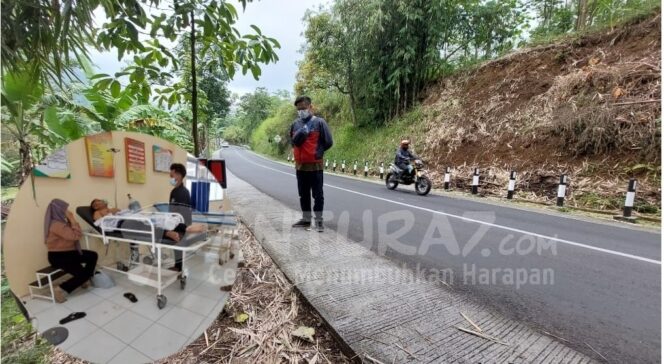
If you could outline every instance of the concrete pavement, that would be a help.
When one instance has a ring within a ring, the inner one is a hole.
[[[236,210],[280,268],[341,338],[362,359],[370,363],[369,357],[385,363],[395,362],[442,363],[592,363],[591,358],[524,324],[505,317],[487,307],[449,288],[436,276],[416,276],[411,269],[402,267],[333,231],[322,233],[291,228],[290,224],[299,219],[299,213],[270,197],[230,173],[228,195]],[[464,319],[461,312],[480,327],[485,338],[462,331],[456,327],[473,330],[472,324]]]

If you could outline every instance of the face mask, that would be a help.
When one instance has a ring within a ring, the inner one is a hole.
[[[177,180],[174,178],[170,178],[169,182],[172,186],[176,186],[177,184]]]
[[[309,110],[298,110],[298,115],[300,119],[305,119],[312,115],[311,114]]]

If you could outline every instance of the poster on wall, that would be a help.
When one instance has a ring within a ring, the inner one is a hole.
[[[173,161],[173,153],[171,150],[163,148],[157,145],[153,145],[153,163],[154,171],[158,172],[162,172],[169,173],[170,171],[170,166]]]
[[[64,178],[66,179],[70,178],[70,174],[66,149],[64,147],[54,151],[48,156],[45,159],[42,163],[35,166],[33,170],[33,174],[38,177]]]
[[[112,151],[113,147],[112,140],[112,136],[111,132],[107,132],[85,137],[86,152],[87,156],[89,175],[99,177],[114,177],[113,159],[114,155]]]
[[[125,152],[126,160],[127,182],[130,183],[145,183],[146,179],[145,147],[143,142],[129,138],[125,138]]]

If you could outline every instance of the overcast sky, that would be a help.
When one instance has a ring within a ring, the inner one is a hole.
[[[304,41],[302,35],[304,28],[302,20],[306,9],[318,9],[319,6],[328,4],[329,0],[263,0],[250,2],[243,13],[239,1],[230,1],[239,10],[239,19],[235,26],[241,34],[252,33],[251,24],[258,26],[265,35],[275,38],[281,45],[281,49],[276,49],[279,59],[278,63],[262,67],[262,74],[259,81],[255,81],[249,71],[245,77],[240,72],[235,74],[235,79],[231,81],[229,87],[231,91],[240,94],[251,92],[257,87],[266,87],[269,91],[286,90],[292,93],[297,69],[296,63],[303,56],[298,52]],[[102,53],[92,52],[92,59],[98,68],[99,72],[111,74],[120,70],[124,63],[117,60],[116,53]],[[104,13],[99,13],[100,17]]]

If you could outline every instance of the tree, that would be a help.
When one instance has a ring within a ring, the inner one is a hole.
[[[160,67],[166,67],[170,62],[175,72],[179,64],[178,59],[155,40],[148,41],[142,52],[134,57],[135,64],[112,76],[106,74],[98,76],[96,85],[101,88],[110,87],[120,84],[120,79],[128,79],[129,83],[128,87],[135,87],[150,96],[152,88],[156,88],[156,96],[152,99],[161,105],[166,103],[170,107],[182,101],[187,94],[191,94],[192,116],[192,134],[194,145],[194,154],[198,155],[200,148],[198,130],[198,103],[197,69],[223,69],[226,79],[232,79],[237,69],[241,69],[244,75],[250,70],[256,80],[261,74],[260,64],[266,64],[279,60],[274,49],[281,47],[276,40],[263,34],[258,27],[252,24],[253,34],[242,35],[233,26],[238,16],[237,10],[228,1],[213,1],[205,4],[195,0],[175,2],[171,12],[152,16],[150,34],[153,38],[159,36],[172,40],[187,38],[190,64],[191,87],[187,89],[181,82],[169,82],[174,75],[162,72],[152,64],[159,62]],[[98,35],[99,42],[106,46],[111,46],[115,33],[104,30]],[[118,53],[120,59],[124,49],[120,46]],[[156,81],[156,85],[150,84],[149,80]],[[246,5],[246,0],[241,0],[242,5]]]
[[[354,78],[356,74],[355,63],[356,51],[352,42],[353,37],[349,34],[349,30],[334,13],[323,11],[319,13],[309,11],[305,14],[304,21],[308,24],[304,34],[306,41],[304,48],[305,58],[300,65],[295,86],[296,94],[306,94],[311,88],[326,89],[333,89],[348,96],[353,124],[357,124],[355,86]]]

